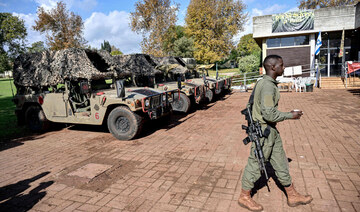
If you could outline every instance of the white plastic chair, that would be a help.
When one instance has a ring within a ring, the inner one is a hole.
[[[303,87],[305,93],[306,91],[306,80],[307,80],[306,78],[298,77],[297,79],[296,77],[295,84],[295,90],[297,93],[299,89],[300,94]]]

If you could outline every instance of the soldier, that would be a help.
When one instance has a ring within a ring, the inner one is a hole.
[[[288,119],[299,119],[303,113],[299,110],[288,112],[282,112],[278,111],[278,103],[280,96],[279,90],[278,90],[276,78],[284,73],[284,66],[282,58],[277,55],[268,55],[263,62],[267,74],[256,85],[254,93],[254,100],[252,114],[254,121],[259,121],[263,131],[267,128],[270,132],[267,138],[261,138],[262,149],[266,160],[270,162],[274,169],[278,179],[285,189],[287,194],[287,202],[290,207],[294,207],[301,204],[307,204],[312,201],[312,197],[309,195],[303,196],[296,191],[292,182],[289,170],[288,160],[285,153],[280,135],[276,127],[276,123]],[[250,195],[250,191],[254,187],[254,183],[260,178],[261,174],[257,160],[254,154],[255,143],[252,142],[251,150],[247,165],[246,165],[242,179],[242,188],[238,203],[243,207],[253,211],[262,211],[263,207],[252,199]]]

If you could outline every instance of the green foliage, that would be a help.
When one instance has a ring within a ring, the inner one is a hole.
[[[247,14],[245,14],[245,6],[242,1],[230,0],[191,0],[187,10],[186,19],[186,26],[185,33],[194,39],[194,45],[195,49],[194,56],[196,60],[206,64],[221,60],[222,58],[227,57],[230,52],[234,47],[232,41],[233,36],[240,30],[243,29],[243,25],[247,19]]]
[[[119,50],[113,50],[113,52],[112,50],[110,54],[113,56],[118,55],[122,55],[123,53]]]
[[[23,20],[9,13],[0,13],[0,72],[3,72],[7,70],[11,69],[11,65],[12,61],[16,58],[16,56],[25,51],[25,39],[27,35],[26,29]]]
[[[194,44],[193,39],[189,38],[188,38],[184,36],[174,42],[174,56],[187,57],[188,57],[192,58],[194,54]]]
[[[101,45],[101,50],[104,50],[110,53],[112,51],[111,46],[109,42],[104,40],[104,41]]]
[[[37,41],[39,42],[35,42],[31,44],[31,47],[28,47],[27,50],[29,53],[41,52],[47,49],[45,48],[44,43],[43,41]]]
[[[261,51],[261,49],[253,38],[253,34],[249,34],[242,36],[240,39],[240,41],[237,47],[237,51],[239,55],[240,56],[244,56],[254,54],[256,54]]]
[[[163,50],[166,55],[177,56],[177,53],[175,53],[175,42],[185,36],[185,30],[183,26],[182,26],[176,25],[178,26],[170,26],[166,33],[166,34],[164,37],[163,46]]]
[[[8,57],[6,52],[0,52],[0,73],[2,73],[6,71],[11,70],[12,68],[9,57]]]
[[[300,0],[298,1],[299,5],[299,9],[313,9],[329,7],[342,6],[347,5],[351,5],[355,4],[359,2],[359,0]]]
[[[165,56],[166,48],[171,49],[171,47],[164,47],[164,43],[165,39],[172,40],[166,37],[169,36],[174,36],[173,33],[169,33],[169,28],[174,27],[177,19],[176,14],[179,8],[178,4],[173,5],[170,0],[138,0],[135,4],[135,12],[130,13],[131,25],[132,30],[138,33],[143,35],[143,40],[141,44],[143,53],[150,54],[156,56]]]
[[[260,65],[260,56],[255,54],[251,54],[251,55],[244,56],[240,58],[238,62],[239,70],[241,73],[248,72],[254,72],[258,70]]]
[[[80,16],[68,11],[64,2],[60,1],[61,2],[57,2],[57,7],[52,9],[48,11],[41,7],[38,8],[38,18],[35,22],[34,30],[38,31],[41,33],[46,33],[47,37],[47,44],[51,50],[57,50],[69,48],[77,48],[84,47],[86,42],[82,35],[84,25],[81,17]]]

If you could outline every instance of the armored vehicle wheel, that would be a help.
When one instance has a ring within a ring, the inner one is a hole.
[[[209,102],[211,102],[213,100],[214,94],[212,90],[207,90],[205,94],[205,95]]]
[[[174,111],[186,113],[189,111],[191,103],[190,99],[184,93],[180,93],[180,99],[179,97],[179,93],[175,93],[174,96],[174,100],[171,104],[172,107]]]
[[[138,135],[141,129],[142,123],[142,117],[128,109],[128,108],[123,106],[119,106],[111,111],[108,117],[107,122],[108,128],[110,132],[111,132],[113,136],[120,140],[129,140],[133,138]]]
[[[25,113],[25,121],[29,129],[34,132],[41,132],[45,131],[49,128],[50,124],[50,122],[46,117],[41,107],[33,105],[28,107]]]

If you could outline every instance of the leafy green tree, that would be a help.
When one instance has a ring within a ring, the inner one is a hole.
[[[118,55],[122,55],[123,53],[119,50],[113,50],[113,52],[112,50],[110,54],[113,56]]]
[[[186,21],[185,33],[194,39],[194,45],[195,49],[194,56],[196,60],[205,63],[212,63],[228,56],[230,52],[234,47],[232,40],[233,37],[238,31],[243,29],[243,25],[247,19],[247,15],[245,12],[245,6],[241,0],[191,0],[191,1],[188,7],[185,21]]]
[[[74,48],[85,47],[86,42],[82,35],[84,26],[82,19],[79,15],[75,15],[73,12],[69,12],[66,8],[66,4],[61,1],[57,3],[57,7],[52,9],[48,11],[41,7],[38,8],[38,18],[35,22],[35,26],[33,26],[33,29],[42,33],[46,33],[47,41],[47,45],[53,50],[57,50],[69,48]]]
[[[0,72],[3,72],[7,70],[11,69],[11,62],[15,59],[17,55],[25,51],[25,39],[27,35],[26,29],[23,20],[18,17],[13,15],[9,13],[0,13]]]
[[[109,42],[104,40],[104,41],[101,45],[101,50],[104,50],[110,53],[112,51],[111,46]]]
[[[33,53],[37,52],[41,52],[47,49],[45,48],[44,43],[43,41],[37,41],[39,42],[35,42],[31,44],[31,47],[28,47],[27,50],[28,52]]]
[[[240,41],[237,47],[237,53],[238,51],[239,56],[245,56],[247,55],[254,54],[261,51],[261,49],[253,38],[253,34],[250,33],[250,34],[245,35],[240,38]]]
[[[182,37],[174,42],[174,51],[173,56],[188,57],[193,57],[194,53],[194,44],[193,39],[182,36],[184,37]]]
[[[163,50],[166,55],[176,56],[176,54],[174,52],[175,45],[175,41],[176,41],[185,36],[185,30],[183,26],[178,25],[176,26],[170,26],[165,35],[163,43]]]
[[[164,50],[164,41],[166,38],[166,36],[173,35],[168,33],[169,28],[175,25],[176,19],[177,21],[176,13],[178,10],[178,4],[172,5],[171,4],[170,0],[138,0],[135,4],[135,11],[130,14],[131,23],[131,27],[133,31],[143,35],[143,40],[141,44],[143,53],[150,54],[156,56],[163,56],[166,54]]]
[[[110,54],[114,56],[117,55],[122,55],[123,54],[121,50],[120,52],[120,49],[112,45],[111,47],[111,51]]]
[[[301,0],[297,2],[299,3],[299,9],[314,9],[327,7],[331,7],[348,5],[355,4],[359,2],[359,0]]]
[[[240,58],[238,62],[239,70],[239,71],[243,73],[248,72],[254,72],[258,70],[260,65],[260,57],[255,54],[249,54],[251,55],[244,56]]]

